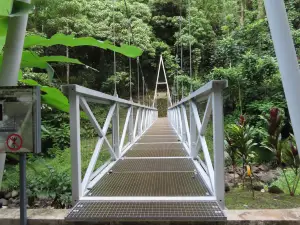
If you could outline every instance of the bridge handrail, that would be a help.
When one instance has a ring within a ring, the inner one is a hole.
[[[224,194],[225,190],[224,165],[224,129],[223,100],[222,91],[228,86],[228,82],[225,80],[213,80],[206,84],[183,99],[179,102],[168,108],[168,117],[189,155],[194,159],[194,163],[211,193],[210,194],[215,197],[222,208],[224,208]],[[212,116],[213,132],[213,151],[214,161],[212,162],[206,141],[205,135],[207,126]],[[199,112],[196,103],[201,102],[207,100],[206,106],[203,111],[204,113],[203,118],[200,118]],[[199,157],[200,149],[203,153],[204,157],[204,161]],[[189,107],[188,114],[186,107]]]
[[[83,96],[87,99],[92,102],[103,104],[107,104],[118,103],[122,106],[133,106],[141,108],[153,110],[157,111],[157,109],[152,107],[147,106],[127,100],[101,92],[97,91],[81,86],[73,84],[69,84],[71,85],[63,85],[62,88],[63,92],[67,95],[68,95],[70,89]]]
[[[72,198],[74,203],[83,198],[96,183],[105,175],[118,159],[120,159],[152,124],[157,119],[158,115],[157,109],[113,96],[77,85],[70,84],[62,87],[64,93],[68,96],[70,104],[70,140],[72,175]],[[90,161],[82,180],[81,171],[81,155],[82,153],[80,128],[81,112],[80,107],[84,112],[87,118],[90,122],[98,137],[98,140]],[[102,127],[98,121],[89,105],[89,102],[100,104],[110,105],[108,114],[106,116],[105,122]],[[105,164],[97,168],[97,161],[104,144],[106,144],[111,157]],[[127,112],[123,130],[120,131],[120,107],[126,108]],[[112,124],[112,143],[110,143],[107,137],[108,131],[110,124]],[[129,135],[129,139],[126,141],[127,134]],[[136,110],[136,114],[134,119],[134,110]]]
[[[171,109],[191,100],[201,101],[207,99],[212,92],[217,89],[221,89],[220,90],[224,89],[228,87],[228,81],[226,80],[212,80],[201,87],[197,90],[191,93],[186,97],[177,103],[168,108]]]

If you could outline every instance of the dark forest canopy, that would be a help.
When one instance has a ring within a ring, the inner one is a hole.
[[[163,54],[166,66],[169,84],[174,85],[174,77],[178,77],[179,83],[184,83],[184,93],[188,94],[190,82],[195,89],[211,79],[228,79],[230,86],[225,97],[227,112],[242,111],[246,110],[250,114],[265,110],[275,104],[281,107],[285,107],[285,103],[272,42],[264,9],[263,0],[191,0],[190,7],[187,0],[141,0],[137,1],[127,0],[127,9],[124,0],[116,1],[115,14],[113,8],[113,0],[55,0],[49,1],[37,0],[35,11],[31,14],[28,29],[29,33],[38,33],[49,37],[56,33],[73,34],[78,37],[85,36],[91,36],[101,40],[116,40],[117,44],[128,43],[130,39],[132,44],[140,47],[145,51],[140,59],[148,90],[153,90],[156,76],[158,63],[160,54]],[[113,93],[113,53],[93,47],[78,47],[69,49],[69,57],[77,58],[86,64],[98,70],[97,71],[74,65],[70,66],[70,83],[75,83],[109,93]],[[126,57],[117,54],[117,68],[118,92],[121,97],[128,98],[129,74],[129,63]],[[299,51],[300,38],[299,27],[299,0],[288,0],[286,4],[297,49]],[[57,83],[67,83],[66,72],[66,66],[58,65],[55,67]],[[44,54],[66,54],[66,47],[58,46],[38,51],[45,51]],[[192,64],[193,78],[189,78],[189,41],[192,45]],[[132,59],[134,94],[136,96],[136,61]],[[180,49],[182,45],[183,51],[183,70],[180,70]],[[182,35],[179,31],[180,21],[180,14],[182,14]],[[189,32],[189,13],[190,17],[191,36]],[[116,36],[112,34],[115,26]],[[132,28],[132,34],[130,30],[130,23]],[[112,22],[115,15],[115,23]]]

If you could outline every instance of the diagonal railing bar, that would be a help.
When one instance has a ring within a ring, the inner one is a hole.
[[[210,95],[208,99],[205,111],[202,122],[202,125],[200,131],[200,135],[204,135],[207,128],[207,126],[209,122],[212,111],[212,96]]]
[[[187,141],[189,147],[191,142],[190,136],[190,133],[188,121],[187,116],[186,109],[184,105],[181,105],[182,120],[183,128],[183,142],[186,142]]]
[[[168,117],[177,134],[183,143],[185,149],[192,159],[198,171],[199,172],[211,193],[217,199],[220,206],[224,209],[224,185],[225,181],[224,174],[224,127],[223,102],[222,91],[228,86],[227,81],[223,80],[224,81],[211,81],[181,100],[168,109]],[[205,135],[207,134],[208,123],[212,120],[213,127],[213,154],[214,160],[212,160],[206,141]],[[196,104],[207,100],[202,121]],[[199,157],[200,149],[203,153],[204,161]],[[189,107],[188,114],[187,116],[187,107]],[[188,117],[189,115],[189,124],[188,121]]]
[[[129,107],[127,113],[125,121],[123,130],[121,139],[120,146],[119,146],[121,151],[122,151],[126,135],[129,122],[132,111],[132,107]]]
[[[133,135],[133,139],[135,140],[136,139],[136,135],[138,131],[138,126],[140,115],[140,109],[137,110],[137,115],[136,116],[134,128]]]
[[[102,134],[103,136],[98,139],[96,146],[94,151],[87,169],[83,180],[82,183],[82,193],[84,193],[91,179],[91,176],[94,170],[102,147],[105,139],[108,128],[116,108],[116,104],[115,104],[111,106],[104,125],[103,128]],[[116,160],[116,156],[113,152],[113,154]]]
[[[98,134],[98,135],[101,139],[103,137],[109,149],[109,151],[112,157],[113,158],[114,158],[115,160],[116,156],[111,145],[110,144],[105,134],[91,110],[88,104],[84,98],[82,97],[80,97],[80,105],[87,115],[90,121]],[[114,107],[116,106],[114,105],[113,105]]]
[[[198,138],[199,138],[203,153],[204,153],[204,157],[206,165],[208,169],[208,174],[210,178],[211,184],[212,187],[215,188],[214,185],[214,179],[215,173],[214,175],[214,170],[210,156],[206,141],[205,136],[201,135],[200,134]],[[191,102],[192,106],[193,114],[195,118],[196,125],[198,132],[199,135],[202,125],[200,120],[198,111],[197,107],[194,102]]]

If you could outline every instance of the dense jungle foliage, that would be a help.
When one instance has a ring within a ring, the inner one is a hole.
[[[35,0],[35,10],[29,15],[28,34],[38,34],[48,38],[57,33],[70,34],[80,37],[93,37],[99,40],[116,41],[117,46],[125,43],[140,47],[144,51],[140,59],[142,69],[145,80],[147,95],[152,95],[155,85],[157,69],[160,55],[163,55],[169,84],[172,90],[172,99],[188,95],[191,83],[194,90],[212,79],[227,79],[229,85],[224,94],[224,104],[226,135],[225,143],[230,165],[234,167],[257,163],[272,162],[272,167],[281,167],[285,177],[285,168],[289,167],[289,171],[297,171],[289,178],[292,182],[297,176],[296,183],[288,187],[288,193],[294,196],[299,180],[299,161],[295,161],[296,156],[294,142],[286,103],[272,41],[264,9],[263,0],[190,0],[190,6],[187,0],[135,0],[117,1],[114,13],[112,0]],[[36,164],[42,172],[37,176],[33,169],[29,173],[30,196],[33,198],[52,197],[54,207],[67,207],[70,203],[70,177],[65,175],[70,171],[69,154],[69,119],[67,115],[44,104],[43,109],[43,125],[46,130],[43,134],[43,153],[42,160],[32,157],[29,161]],[[52,64],[55,72],[53,81],[50,83],[44,71],[37,69],[26,69],[23,77],[35,80],[42,84],[57,87],[63,84],[78,84],[110,94],[114,92],[113,52],[94,47],[69,47],[58,45],[58,46],[33,48],[36,53],[42,55],[63,55],[78,59],[87,66],[78,65]],[[127,57],[117,54],[116,61],[117,90],[119,97],[129,99],[129,61]],[[300,51],[300,0],[285,0],[297,53]],[[6,189],[15,189],[18,185],[15,181],[18,170],[9,168],[3,178]],[[132,59],[133,97],[137,102],[137,78],[136,59]],[[192,47],[192,75],[190,71],[189,42]],[[100,117],[106,113],[106,109],[98,108],[97,112]],[[85,138],[93,137],[86,128]],[[182,68],[180,68],[181,48],[183,53]],[[294,160],[293,165],[289,165],[288,160]],[[175,88],[177,81],[180,85],[178,90]],[[9,157],[10,167],[14,161]],[[45,182],[45,177],[52,182]]]

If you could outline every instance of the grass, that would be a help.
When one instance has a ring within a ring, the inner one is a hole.
[[[248,189],[235,188],[230,190],[225,196],[225,204],[228,209],[279,209],[292,208],[296,208],[300,207],[300,195],[292,197],[288,194],[271,194],[266,192],[264,193],[256,191],[254,199],[252,197],[252,192]]]

